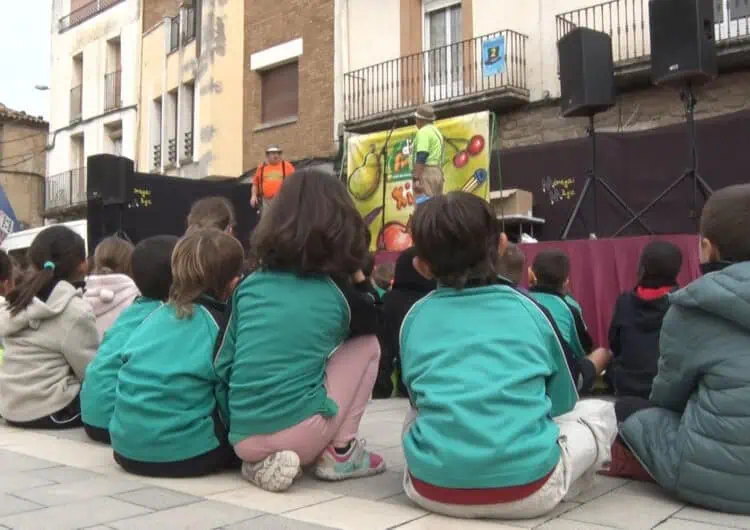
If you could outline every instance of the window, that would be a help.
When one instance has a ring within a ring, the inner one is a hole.
[[[178,125],[178,114],[179,110],[178,97],[178,90],[175,89],[167,94],[166,123],[167,153],[167,160],[166,165],[171,166],[175,165],[177,161]]]
[[[107,72],[105,75],[105,105],[104,110],[107,111],[121,107],[121,47],[119,38],[107,41]]]
[[[195,7],[186,7],[184,11],[184,20],[183,41],[183,45],[189,42],[195,38],[196,32],[196,14]]]
[[[83,86],[82,87],[83,75],[83,54],[82,53],[73,57],[72,73],[71,78],[70,101],[70,122],[72,123],[81,120],[82,116]]]
[[[428,52],[427,64],[429,85],[431,89],[448,87],[460,82],[463,58],[458,44],[461,40],[461,4],[445,5],[450,3],[442,2],[432,2],[425,5],[425,47]]]
[[[168,53],[171,53],[175,51],[179,48],[180,36],[180,19],[179,15],[178,15],[170,19],[170,35],[169,48]]]
[[[261,72],[261,122],[266,124],[287,120],[297,119],[298,114],[298,63],[297,61],[266,70]]]
[[[154,170],[159,171],[161,170],[162,160],[162,102],[161,98],[158,98],[153,101],[151,116],[151,130],[152,162],[152,166]]]
[[[118,121],[113,123],[105,124],[104,129],[108,152],[117,156],[122,156],[122,121]]]
[[[195,98],[195,88],[193,83],[188,83],[183,86],[183,90],[180,99],[181,108],[180,111],[180,127],[182,134],[180,157],[180,161],[189,162],[193,160],[193,134],[194,120]]]
[[[714,3],[714,14],[715,20],[713,21],[717,24],[724,22],[724,4],[725,0],[714,0],[713,5]],[[731,2],[732,0],[728,0]]]
[[[729,4],[729,15],[731,20],[736,20],[747,17],[750,17],[750,0],[728,0]]]

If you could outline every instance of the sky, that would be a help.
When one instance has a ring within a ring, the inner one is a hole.
[[[25,111],[32,115],[41,115],[49,119],[49,93],[35,90],[35,85],[49,85],[50,77],[50,36],[52,0],[0,0],[2,11],[0,18],[0,102],[14,110]]]

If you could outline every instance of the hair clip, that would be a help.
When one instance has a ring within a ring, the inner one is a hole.
[[[54,263],[51,261],[46,261],[43,266],[44,269],[54,271],[56,267]]]

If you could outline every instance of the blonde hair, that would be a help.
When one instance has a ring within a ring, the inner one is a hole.
[[[133,244],[117,236],[110,236],[101,241],[96,247],[93,258],[93,265],[91,274],[95,275],[116,274],[124,274],[132,277],[132,255],[134,248]]]
[[[172,254],[171,263],[173,279],[168,301],[175,309],[178,318],[191,317],[193,312],[193,303],[203,294],[209,295],[220,301],[226,294],[227,288],[233,280],[241,275],[245,259],[243,247],[236,238],[216,228],[207,228],[203,229],[195,229],[178,241]]]
[[[188,228],[187,233],[191,232],[195,230],[207,228],[214,228],[224,231],[232,231],[236,222],[236,218],[234,208],[231,202],[227,198],[215,196],[201,199],[193,203],[187,219]]]

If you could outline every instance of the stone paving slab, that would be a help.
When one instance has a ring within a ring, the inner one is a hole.
[[[499,522],[458,520],[427,513],[410,502],[403,493],[401,485],[404,457],[400,445],[401,428],[407,405],[405,399],[372,402],[363,420],[362,435],[368,439],[368,447],[382,453],[390,470],[382,475],[366,479],[336,483],[323,483],[307,475],[285,494],[272,494],[248,485],[235,471],[198,479],[162,479],[138,477],[126,474],[113,462],[109,448],[89,441],[81,429],[63,432],[21,431],[0,424],[0,529],[28,530],[184,530],[501,530],[531,528],[543,530],[593,530],[622,529],[695,530],[750,529],[750,517],[719,513],[688,506],[667,496],[655,485],[598,476],[593,487],[544,517],[532,520]]]

